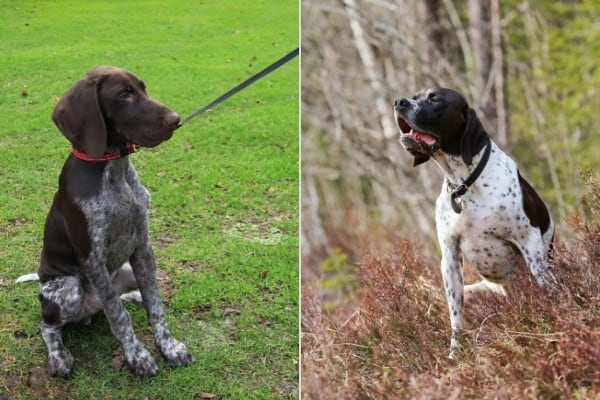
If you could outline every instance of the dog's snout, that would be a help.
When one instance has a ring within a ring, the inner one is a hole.
[[[394,107],[395,109],[406,108],[410,106],[410,102],[408,99],[404,98],[399,98],[394,101]]]
[[[174,112],[170,112],[165,116],[164,121],[165,126],[171,129],[175,129],[179,126],[180,118],[178,114]]]

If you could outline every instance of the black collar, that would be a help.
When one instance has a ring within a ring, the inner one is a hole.
[[[485,146],[484,152],[477,166],[476,167],[462,184],[458,185],[452,183],[447,180],[448,190],[450,192],[451,206],[456,213],[461,213],[464,207],[460,198],[467,192],[468,189],[476,180],[481,174],[488,162],[491,150],[491,142],[488,136]]]

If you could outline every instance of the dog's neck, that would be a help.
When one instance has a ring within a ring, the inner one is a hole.
[[[130,143],[127,143],[118,148],[114,147],[108,147],[106,152],[101,156],[97,157],[93,157],[83,152],[78,150],[73,147],[72,150],[72,154],[79,159],[83,161],[90,162],[106,162],[116,160],[125,157],[130,154],[136,152],[136,146]]]
[[[471,165],[465,163],[460,155],[451,155],[439,150],[432,154],[431,156],[436,164],[443,170],[447,181],[452,184],[459,185],[463,183],[473,172],[478,166],[485,152],[487,146],[484,146],[473,158]],[[495,148],[495,144],[491,141],[490,142],[492,153]]]

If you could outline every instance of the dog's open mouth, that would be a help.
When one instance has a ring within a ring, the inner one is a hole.
[[[415,131],[411,129],[409,133],[407,135],[413,140],[417,142],[423,143],[429,146],[429,147],[433,147],[437,142],[437,139],[433,136],[429,134],[422,132]]]
[[[401,142],[406,146],[410,142],[423,146],[431,150],[433,150],[437,147],[439,140],[438,136],[433,134],[417,130],[413,128],[401,117],[397,116],[398,125],[401,131]]]

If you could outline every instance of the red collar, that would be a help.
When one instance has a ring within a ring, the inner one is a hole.
[[[119,159],[137,151],[135,145],[129,143],[121,147],[120,151],[116,153],[107,153],[100,157],[92,157],[87,154],[72,148],[72,154],[77,158],[84,161],[91,162],[105,162]]]

